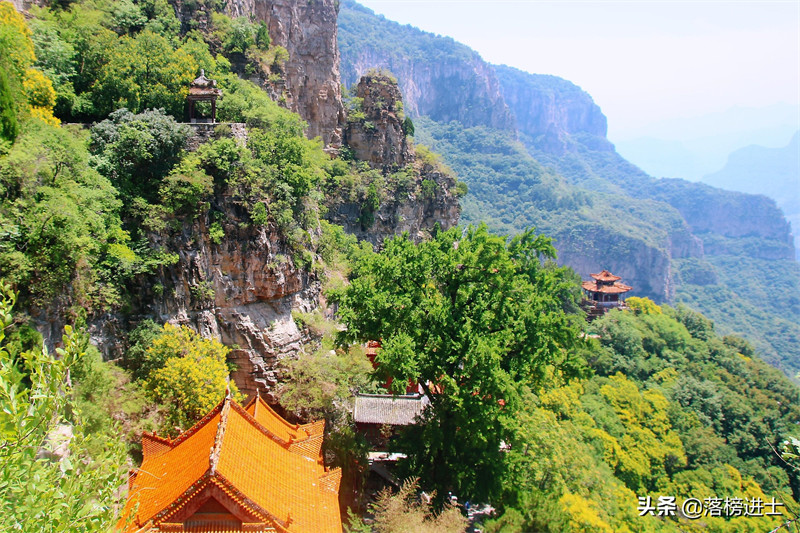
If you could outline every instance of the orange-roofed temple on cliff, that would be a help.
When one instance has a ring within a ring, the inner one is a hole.
[[[194,426],[173,440],[146,433],[142,437],[143,463],[130,477],[128,499],[117,529],[127,532],[219,532],[248,531],[288,533],[342,533],[338,497],[341,469],[328,470],[324,465],[321,450],[325,421],[301,425],[289,424],[258,396],[243,407],[228,396]]]
[[[587,312],[587,318],[590,320],[602,315],[608,310],[616,308],[625,308],[624,294],[633,289],[631,286],[625,285],[620,282],[621,277],[617,276],[607,270],[603,270],[597,274],[589,274],[594,280],[582,282],[582,287],[584,294],[582,306]]]

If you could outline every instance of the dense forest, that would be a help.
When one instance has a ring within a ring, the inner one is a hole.
[[[403,120],[404,131],[456,155],[449,170],[436,154],[418,144],[416,160],[401,168],[382,169],[355,159],[346,146],[333,158],[318,139],[305,138],[306,124],[251,80],[281,78],[288,51],[272,43],[266,24],[229,15],[215,2],[193,2],[181,20],[167,0],[76,1],[31,8],[27,19],[8,2],[0,2],[0,365],[0,529],[11,531],[107,531],[116,525],[129,470],[140,464],[142,431],[173,435],[192,426],[227,393],[242,398],[231,357],[242,347],[179,320],[163,323],[154,309],[181,289],[166,282],[193,243],[206,241],[214,248],[239,238],[247,251],[266,241],[277,250],[268,271],[298,273],[321,287],[314,306],[291,312],[303,342],[281,361],[269,399],[292,420],[326,419],[325,460],[343,469],[342,511],[350,531],[466,530],[466,517],[446,501],[447,493],[497,509],[481,526],[485,531],[770,531],[784,523],[797,528],[800,496],[800,390],[741,337],[718,334],[712,321],[683,305],[658,305],[648,298],[629,298],[629,306],[587,324],[580,306],[580,279],[572,269],[559,265],[551,234],[558,231],[566,208],[581,212],[580,222],[603,227],[614,196],[587,197],[556,169],[542,166],[516,141],[485,128],[460,129],[422,120]],[[378,392],[389,377],[396,388],[414,380],[427,389],[432,406],[392,444],[408,457],[398,465],[400,478],[409,480],[397,495],[364,493],[368,446],[351,417],[353,392]],[[401,234],[374,247],[327,220],[336,206],[353,205],[357,225],[368,232],[381,206],[400,197],[416,201],[441,194],[425,172],[451,176],[454,172],[483,194],[464,198],[465,225],[447,229],[437,225],[424,240]],[[202,69],[224,91],[211,137],[193,145],[185,104],[188,86]],[[202,314],[224,298],[209,279],[199,279],[187,288],[189,306]],[[109,321],[115,319],[118,353],[101,353],[93,325]],[[642,201],[642,211],[625,213],[623,220],[656,234],[661,230]],[[662,503],[672,497],[678,510],[692,497],[706,507],[689,517]],[[374,368],[362,347],[369,340],[382,342]],[[496,205],[496,217],[480,223],[480,201]],[[464,144],[484,146],[482,158],[458,151]],[[421,490],[437,493],[429,506],[415,498]],[[243,139],[230,124],[245,124]]]

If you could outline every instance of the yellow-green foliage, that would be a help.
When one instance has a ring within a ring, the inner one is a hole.
[[[662,308],[650,299],[646,297],[629,297],[626,301],[627,306],[632,310],[638,314],[662,314]]]
[[[31,39],[31,30],[27,25],[23,16],[18,13],[11,2],[1,2],[0,7],[0,44],[2,44],[2,56],[4,67],[13,69],[12,75],[22,78],[27,70],[35,60],[33,43]]]
[[[563,495],[559,501],[569,518],[569,530],[578,533],[592,533],[597,532],[614,533],[614,531],[608,523],[601,517],[598,504],[581,496],[567,492]]]
[[[617,474],[632,490],[640,490],[651,484],[654,479],[663,476],[667,465],[685,465],[686,457],[679,436],[671,427],[668,415],[668,402],[661,392],[654,390],[640,391],[634,383],[621,374],[617,374],[609,379],[608,384],[602,386],[600,392],[614,409],[623,431],[615,436],[619,444]]]
[[[160,360],[164,362],[163,367],[154,369],[151,373],[146,385],[154,400],[164,405],[166,410],[164,432],[175,433],[178,428],[185,430],[223,399],[228,385],[229,370],[225,361],[230,349],[213,339],[205,339],[185,326],[176,326],[165,324],[161,335],[157,336],[147,351],[152,360]],[[238,390],[234,382],[230,382],[229,386],[234,397],[238,397]]]
[[[0,7],[0,68],[6,73],[17,108],[17,113],[23,116],[31,116],[55,125],[60,122],[53,115],[56,94],[51,81],[40,71],[31,67],[36,59],[31,37],[32,33],[23,16],[15,10],[10,2],[1,2]]]
[[[134,112],[149,109],[163,108],[170,114],[180,117],[183,113],[183,108],[190,83],[198,74],[198,65],[193,57],[182,49],[175,50],[168,40],[157,34],[149,31],[145,31],[135,37],[124,37],[120,39],[119,44],[110,51],[108,61],[98,81],[97,106],[106,112],[110,112],[118,108],[125,107]]]

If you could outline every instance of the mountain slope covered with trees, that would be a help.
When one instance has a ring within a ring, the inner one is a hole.
[[[622,158],[606,138],[606,118],[587,93],[568,81],[555,76],[527,73],[510,67],[488,65],[467,47],[448,39],[389,21],[353,1],[343,2],[339,17],[339,36],[344,82],[351,83],[365,68],[380,67],[393,71],[405,96],[421,102],[408,110],[415,121],[417,139],[442,154],[444,162],[459,172],[471,190],[464,200],[464,220],[475,223],[484,219],[494,231],[513,234],[533,225],[554,237],[560,260],[584,276],[607,267],[634,287],[635,294],[674,304],[682,302],[713,317],[722,332],[745,335],[766,359],[793,378],[800,372],[800,315],[786,302],[800,294],[800,265],[796,263],[789,225],[773,201],[761,196],[730,192],[678,179],[654,179]],[[468,111],[465,118],[447,112],[451,105]],[[499,122],[496,117],[511,114],[513,121]]]
[[[144,430],[172,436],[191,426],[225,396],[261,394],[294,422],[325,418],[325,462],[342,467],[342,511],[352,529],[409,530],[404,514],[421,523],[464,530],[462,512],[442,503],[447,493],[493,505],[499,512],[481,526],[488,531],[767,531],[797,517],[800,483],[793,439],[798,439],[800,392],[782,373],[766,364],[747,340],[717,333],[712,322],[693,310],[631,298],[629,307],[587,324],[579,307],[580,279],[572,269],[558,265],[555,243],[540,230],[558,232],[563,211],[581,211],[581,224],[606,229],[602,206],[623,209],[610,193],[593,199],[556,169],[544,166],[505,130],[416,121],[418,135],[450,150],[453,169],[489,198],[465,198],[465,212],[477,222],[478,201],[499,206],[491,228],[503,227],[513,237],[498,236],[485,225],[450,227],[457,195],[466,191],[432,151],[414,145],[399,101],[375,103],[377,117],[392,115],[410,159],[399,167],[358,159],[353,146],[327,151],[280,94],[249,81],[262,75],[280,86],[286,60],[263,20],[234,15],[217,4],[81,0],[32,8],[27,19],[7,2],[0,2],[0,103],[0,319],[0,529],[30,531],[107,531],[115,525],[130,468],[140,465]],[[431,408],[393,444],[408,456],[397,472],[414,479],[397,499],[378,499],[373,525],[365,525],[367,446],[351,419],[353,392],[379,392],[390,377],[396,385],[412,380],[429,389]],[[639,513],[640,501],[662,496],[741,505],[779,503],[780,517],[706,513],[700,519]],[[201,68],[224,92],[215,126],[186,124],[185,92]],[[618,242],[651,244],[685,224],[676,206],[645,239],[633,228]],[[389,131],[350,100],[351,123],[377,138]],[[436,492],[434,518],[422,504],[401,505],[415,488]],[[410,223],[408,213],[427,215],[413,235],[369,234]],[[362,345],[382,340],[374,368]],[[389,75],[372,75],[380,91],[396,90]],[[288,2],[296,9],[321,7],[315,2]],[[330,221],[342,214],[351,233]],[[519,206],[504,200],[519,190]],[[661,205],[645,197],[637,208]],[[482,145],[482,162],[470,150]]]

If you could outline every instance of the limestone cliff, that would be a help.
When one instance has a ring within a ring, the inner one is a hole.
[[[358,103],[351,111],[345,131],[345,145],[355,159],[365,162],[382,173],[380,192],[377,182],[370,185],[377,193],[370,199],[336,199],[329,204],[329,217],[333,222],[341,225],[350,233],[379,247],[385,238],[406,232],[417,242],[432,232],[437,223],[443,230],[458,224],[460,210],[455,177],[429,154],[419,157],[404,128],[403,99],[395,78],[389,73],[371,71],[361,79],[355,90],[355,99]]]
[[[442,122],[457,121],[468,126],[481,125],[499,129],[513,129],[513,119],[500,93],[499,83],[491,66],[482,60],[476,52],[450,38],[432,35],[408,26],[402,26],[378,16],[370,10],[351,1],[343,1],[339,17],[339,45],[342,52],[342,81],[347,86],[353,86],[369,69],[380,68],[390,70],[397,78],[404,98],[406,111],[411,117],[426,116]]]
[[[308,122],[308,134],[310,138],[320,136],[326,146],[337,148],[341,145],[341,128],[344,122],[344,114],[341,97],[337,37],[338,0],[231,0],[224,5],[227,13],[234,17],[243,16],[252,20],[266,22],[272,43],[283,47],[290,53],[283,69],[286,106]]]
[[[141,296],[144,312],[159,321],[188,325],[205,336],[218,339],[226,345],[235,346],[230,358],[236,369],[231,375],[244,394],[254,394],[257,388],[263,393],[277,383],[276,364],[280,358],[294,355],[300,346],[301,335],[291,315],[293,309],[308,312],[317,306],[320,287],[314,275],[295,265],[283,235],[272,225],[261,227],[246,223],[250,220],[223,196],[217,205],[221,209],[225,237],[217,242],[212,241],[208,230],[211,220],[206,216],[184,225],[178,233],[152,236],[153,244],[178,254],[180,260],[172,266],[161,270],[156,284],[148,287]]]
[[[353,156],[358,160],[365,161],[376,167],[387,170],[399,168],[408,163],[411,157],[408,140],[403,128],[403,100],[396,80],[388,74],[375,71],[363,76],[355,90],[355,100],[358,104],[351,113],[345,132],[345,143],[353,152]]]
[[[530,74],[508,66],[495,66],[503,97],[513,114],[518,131],[529,137],[536,147],[551,153],[562,154],[571,148],[571,137],[575,135],[594,137],[598,147],[605,150],[613,150],[613,146],[606,141],[607,127],[606,118],[590,96],[571,82],[555,76],[535,74]]]

